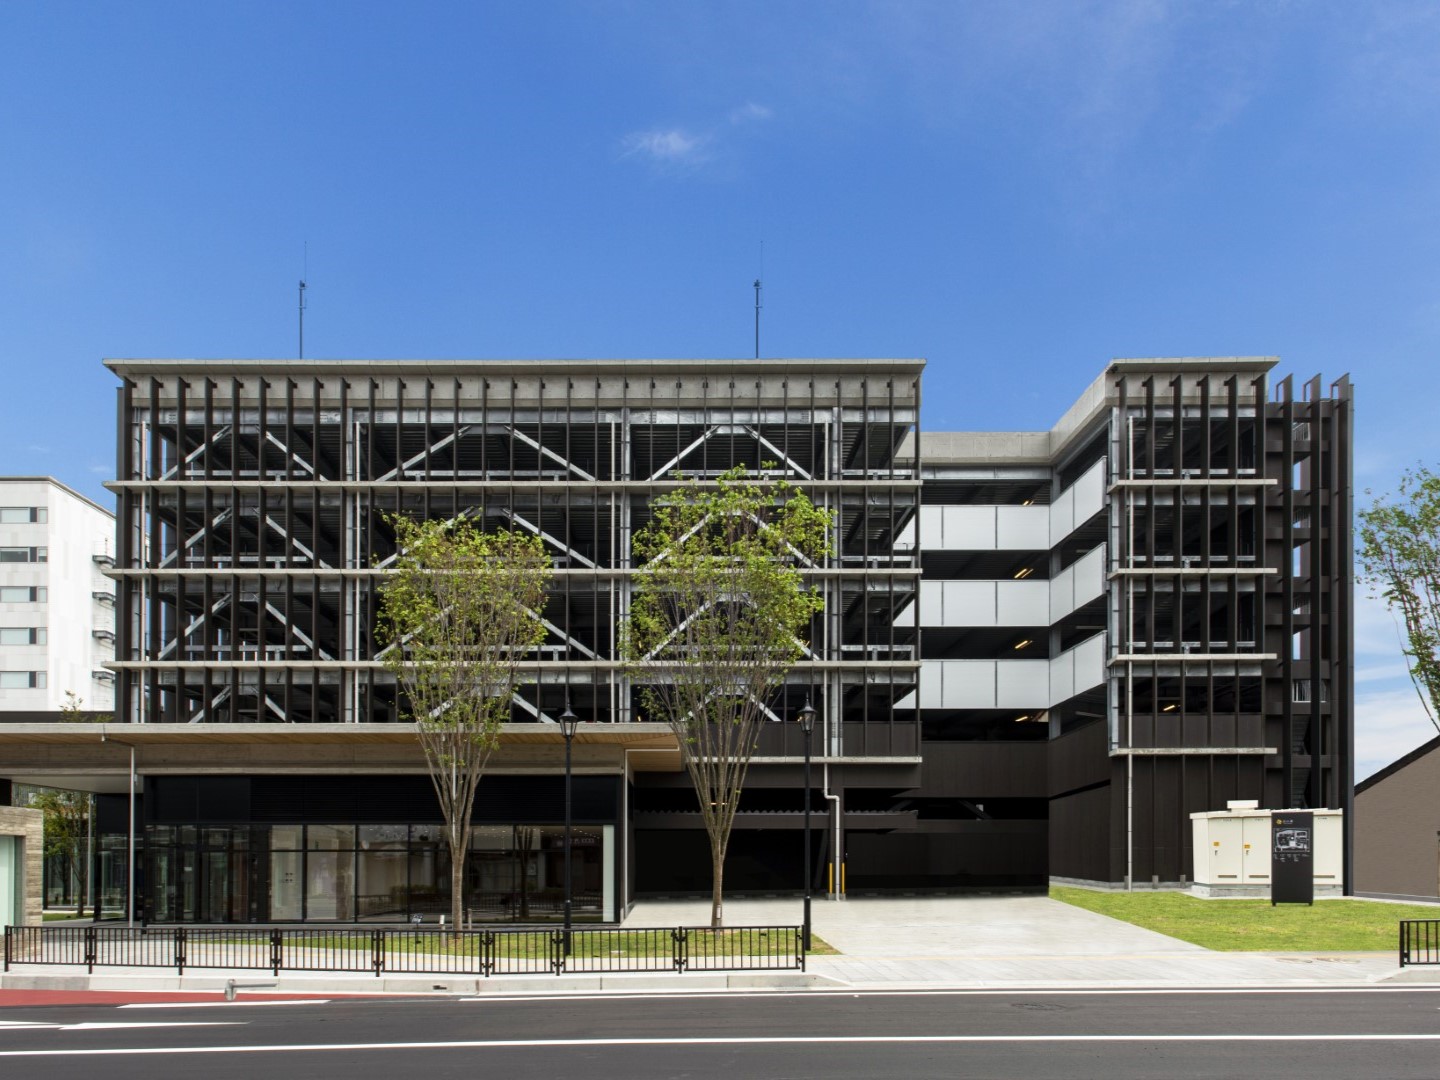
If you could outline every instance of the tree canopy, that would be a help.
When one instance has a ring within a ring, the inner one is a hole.
[[[379,585],[379,640],[389,642],[381,655],[388,670],[395,676],[406,716],[414,722],[445,822],[452,863],[452,920],[458,927],[462,923],[463,865],[468,850],[475,793],[489,757],[498,742],[500,726],[509,718],[514,690],[522,681],[521,663],[544,639],[543,611],[552,563],[539,537],[515,531],[482,532],[467,520],[418,522],[397,514],[386,519],[395,531],[398,557]]]
[[[636,570],[628,619],[624,629],[625,655],[645,713],[670,724],[680,742],[684,764],[693,782],[712,853],[712,925],[722,925],[724,859],[748,765],[757,743],[759,724],[773,713],[769,707],[790,668],[804,656],[811,619],[824,609],[823,595],[806,584],[803,570],[829,555],[832,517],[786,480],[755,480],[738,467],[722,475],[713,485],[693,482],[654,501],[649,522],[636,531],[632,544]]]
[[[1359,557],[1363,576],[1401,617],[1410,675],[1430,720],[1440,729],[1440,476],[1422,466],[1403,475],[1396,496],[1376,500],[1372,506],[1360,512]]]

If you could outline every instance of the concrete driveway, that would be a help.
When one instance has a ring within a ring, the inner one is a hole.
[[[857,986],[1074,986],[1330,985],[1372,981],[1397,971],[1396,958],[1387,954],[1333,955],[1217,952],[1041,896],[861,898],[837,902],[814,900],[814,931],[842,955],[811,957],[808,970]],[[797,925],[802,917],[799,899],[735,899],[726,903],[727,925]],[[632,926],[706,925],[710,906],[704,901],[645,901],[637,904],[626,924]]]

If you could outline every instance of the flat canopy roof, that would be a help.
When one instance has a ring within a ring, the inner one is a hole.
[[[382,360],[223,358],[210,359],[106,358],[104,364],[118,375],[173,375],[188,372],[324,376],[345,373],[380,376],[403,374],[422,374],[451,377],[459,375],[533,375],[539,373],[561,375],[629,374],[650,376],[656,374],[701,374],[719,370],[752,371],[779,374],[921,374],[926,360],[913,358],[636,359],[386,359]]]
[[[415,744],[417,735],[412,724],[156,724],[76,723],[0,723],[0,745],[80,745],[110,742],[122,745],[246,744],[253,745]],[[581,744],[626,746],[632,748],[678,750],[678,741],[667,723],[580,723],[574,740]],[[538,724],[505,724],[501,730],[501,745],[539,745],[564,741],[558,725]]]

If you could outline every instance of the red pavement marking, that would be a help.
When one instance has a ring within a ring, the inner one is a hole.
[[[133,1003],[202,1002],[223,1001],[223,992],[189,992],[85,991],[0,989],[0,1008],[9,1007],[58,1005],[117,1005]],[[249,994],[239,993],[236,997],[241,1000],[265,1000],[280,997],[287,1000],[308,999],[333,999],[334,995],[321,994],[287,993],[280,995]]]

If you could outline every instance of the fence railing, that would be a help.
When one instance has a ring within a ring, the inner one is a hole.
[[[217,927],[73,927],[7,926],[4,932],[4,971],[21,964],[84,966],[90,973],[99,967],[194,968],[284,971],[316,971],[489,976],[532,974],[786,970],[805,970],[802,927],[794,926],[630,929],[610,928],[560,929],[500,929],[450,930],[418,927],[361,929]]]
[[[1420,965],[1440,965],[1440,919],[1434,920],[1401,920],[1399,926],[1399,961],[1401,967]]]

